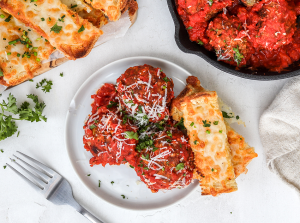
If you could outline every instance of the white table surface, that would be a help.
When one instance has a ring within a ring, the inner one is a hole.
[[[258,132],[258,124],[260,116],[283,86],[286,80],[263,82],[242,79],[223,72],[215,68],[197,56],[186,54],[179,50],[174,39],[174,25],[165,0],[138,0],[139,6],[138,20],[123,38],[113,40],[93,50],[87,58],[68,62],[38,77],[34,78],[34,82],[27,82],[4,92],[1,98],[6,98],[11,91],[19,102],[25,101],[27,94],[36,93],[47,105],[44,112],[48,119],[47,123],[43,122],[33,123],[23,121],[17,123],[20,133],[0,142],[0,149],[5,150],[0,155],[0,223],[61,223],[65,222],[80,223],[90,222],[68,206],[55,206],[36,193],[9,169],[2,169],[6,162],[10,162],[7,158],[17,150],[21,151],[54,168],[69,181],[72,186],[74,195],[78,202],[107,222],[155,222],[159,223],[166,222],[178,223],[189,222],[300,222],[300,203],[298,194],[269,171],[266,166],[264,151],[261,144]],[[246,139],[249,144],[255,147],[259,157],[252,161],[248,167],[249,171],[246,175],[241,175],[237,180],[239,188],[237,192],[222,195],[218,197],[201,196],[200,188],[189,197],[180,203],[170,207],[156,211],[142,212],[124,210],[111,205],[96,197],[86,189],[73,170],[67,155],[64,140],[65,119],[70,102],[76,91],[89,76],[104,65],[122,58],[141,55],[159,57],[178,64],[199,78],[206,88],[217,91],[219,95],[246,122],[246,128],[240,126],[236,128]],[[46,94],[35,88],[35,84],[43,78],[51,79],[54,83],[51,92]],[[64,72],[64,77],[59,76],[60,72]]]

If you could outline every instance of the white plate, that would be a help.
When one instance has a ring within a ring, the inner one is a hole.
[[[138,210],[147,210],[163,208],[178,202],[193,192],[198,186],[198,181],[196,181],[184,189],[176,189],[169,191],[153,193],[148,189],[144,183],[140,182],[138,177],[133,169],[126,165],[116,166],[110,166],[106,165],[106,167],[99,166],[89,167],[89,159],[93,156],[84,149],[82,138],[84,134],[83,126],[86,118],[91,111],[91,105],[92,101],[91,96],[105,83],[115,83],[117,78],[130,67],[140,65],[148,64],[162,69],[167,76],[173,79],[175,87],[174,88],[175,95],[178,95],[185,86],[185,81],[187,77],[191,75],[187,71],[173,63],[161,59],[149,57],[132,57],[113,62],[101,68],[88,78],[78,90],[71,102],[66,121],[65,141],[69,157],[73,167],[79,177],[86,187],[96,195],[106,201],[117,206],[124,208]],[[101,180],[101,188],[98,187],[99,180]],[[112,186],[111,181],[115,181]],[[125,199],[120,195],[125,195]],[[92,174],[89,176],[86,174]]]

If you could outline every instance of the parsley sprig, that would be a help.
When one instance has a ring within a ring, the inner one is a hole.
[[[43,80],[36,84],[36,89],[40,88],[41,87],[43,92],[51,92],[49,91],[53,88],[51,87],[53,84],[51,80],[49,80],[43,79]]]
[[[0,118],[0,141],[5,139],[11,136],[17,132],[17,128],[18,128],[15,122],[17,120],[25,120],[33,122],[38,122],[42,120],[46,122],[47,118],[46,117],[42,115],[42,113],[45,107],[46,106],[44,102],[39,102],[38,97],[38,96],[32,94],[28,95],[27,94],[27,98],[32,99],[32,100],[35,104],[34,109],[30,108],[30,104],[26,101],[21,104],[20,108],[19,109],[16,103],[17,102],[15,97],[10,93],[7,99],[7,102],[3,100],[3,101],[0,105],[1,109]],[[12,116],[14,115],[18,115],[19,117],[17,118]]]

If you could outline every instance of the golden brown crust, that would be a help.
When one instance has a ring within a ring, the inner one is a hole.
[[[67,8],[67,6],[59,3],[59,8],[65,12],[65,16],[70,18],[71,22],[72,20],[76,26],[80,27],[83,25],[85,29],[89,29],[89,34],[85,35],[85,39],[81,38],[83,34],[78,32],[79,28],[71,32],[73,41],[69,44],[58,42],[60,35],[52,32],[50,37],[49,32],[47,33],[40,27],[32,21],[32,19],[25,12],[24,8],[24,3],[19,5],[14,4],[14,0],[0,0],[0,7],[5,11],[12,15],[16,18],[21,21],[27,26],[33,29],[46,39],[48,39],[53,46],[56,46],[56,48],[63,52],[68,59],[73,60],[84,57],[89,54],[95,43],[99,37],[103,32],[97,29],[90,23],[86,20],[84,20],[76,13]],[[43,7],[43,3],[40,3],[39,7]]]

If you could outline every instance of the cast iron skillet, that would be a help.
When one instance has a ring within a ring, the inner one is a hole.
[[[285,69],[280,73],[268,71],[267,69],[260,69],[255,71],[249,70],[251,69],[243,68],[238,70],[234,67],[221,61],[217,61],[217,58],[215,53],[207,50],[203,47],[196,43],[190,41],[188,33],[184,25],[177,12],[175,4],[175,0],[167,0],[170,12],[173,18],[175,25],[175,40],[178,46],[183,52],[188,53],[194,54],[202,58],[209,63],[215,67],[223,71],[236,76],[248,79],[264,81],[272,80],[276,80],[283,79],[299,75],[300,73],[300,61],[295,62]]]

